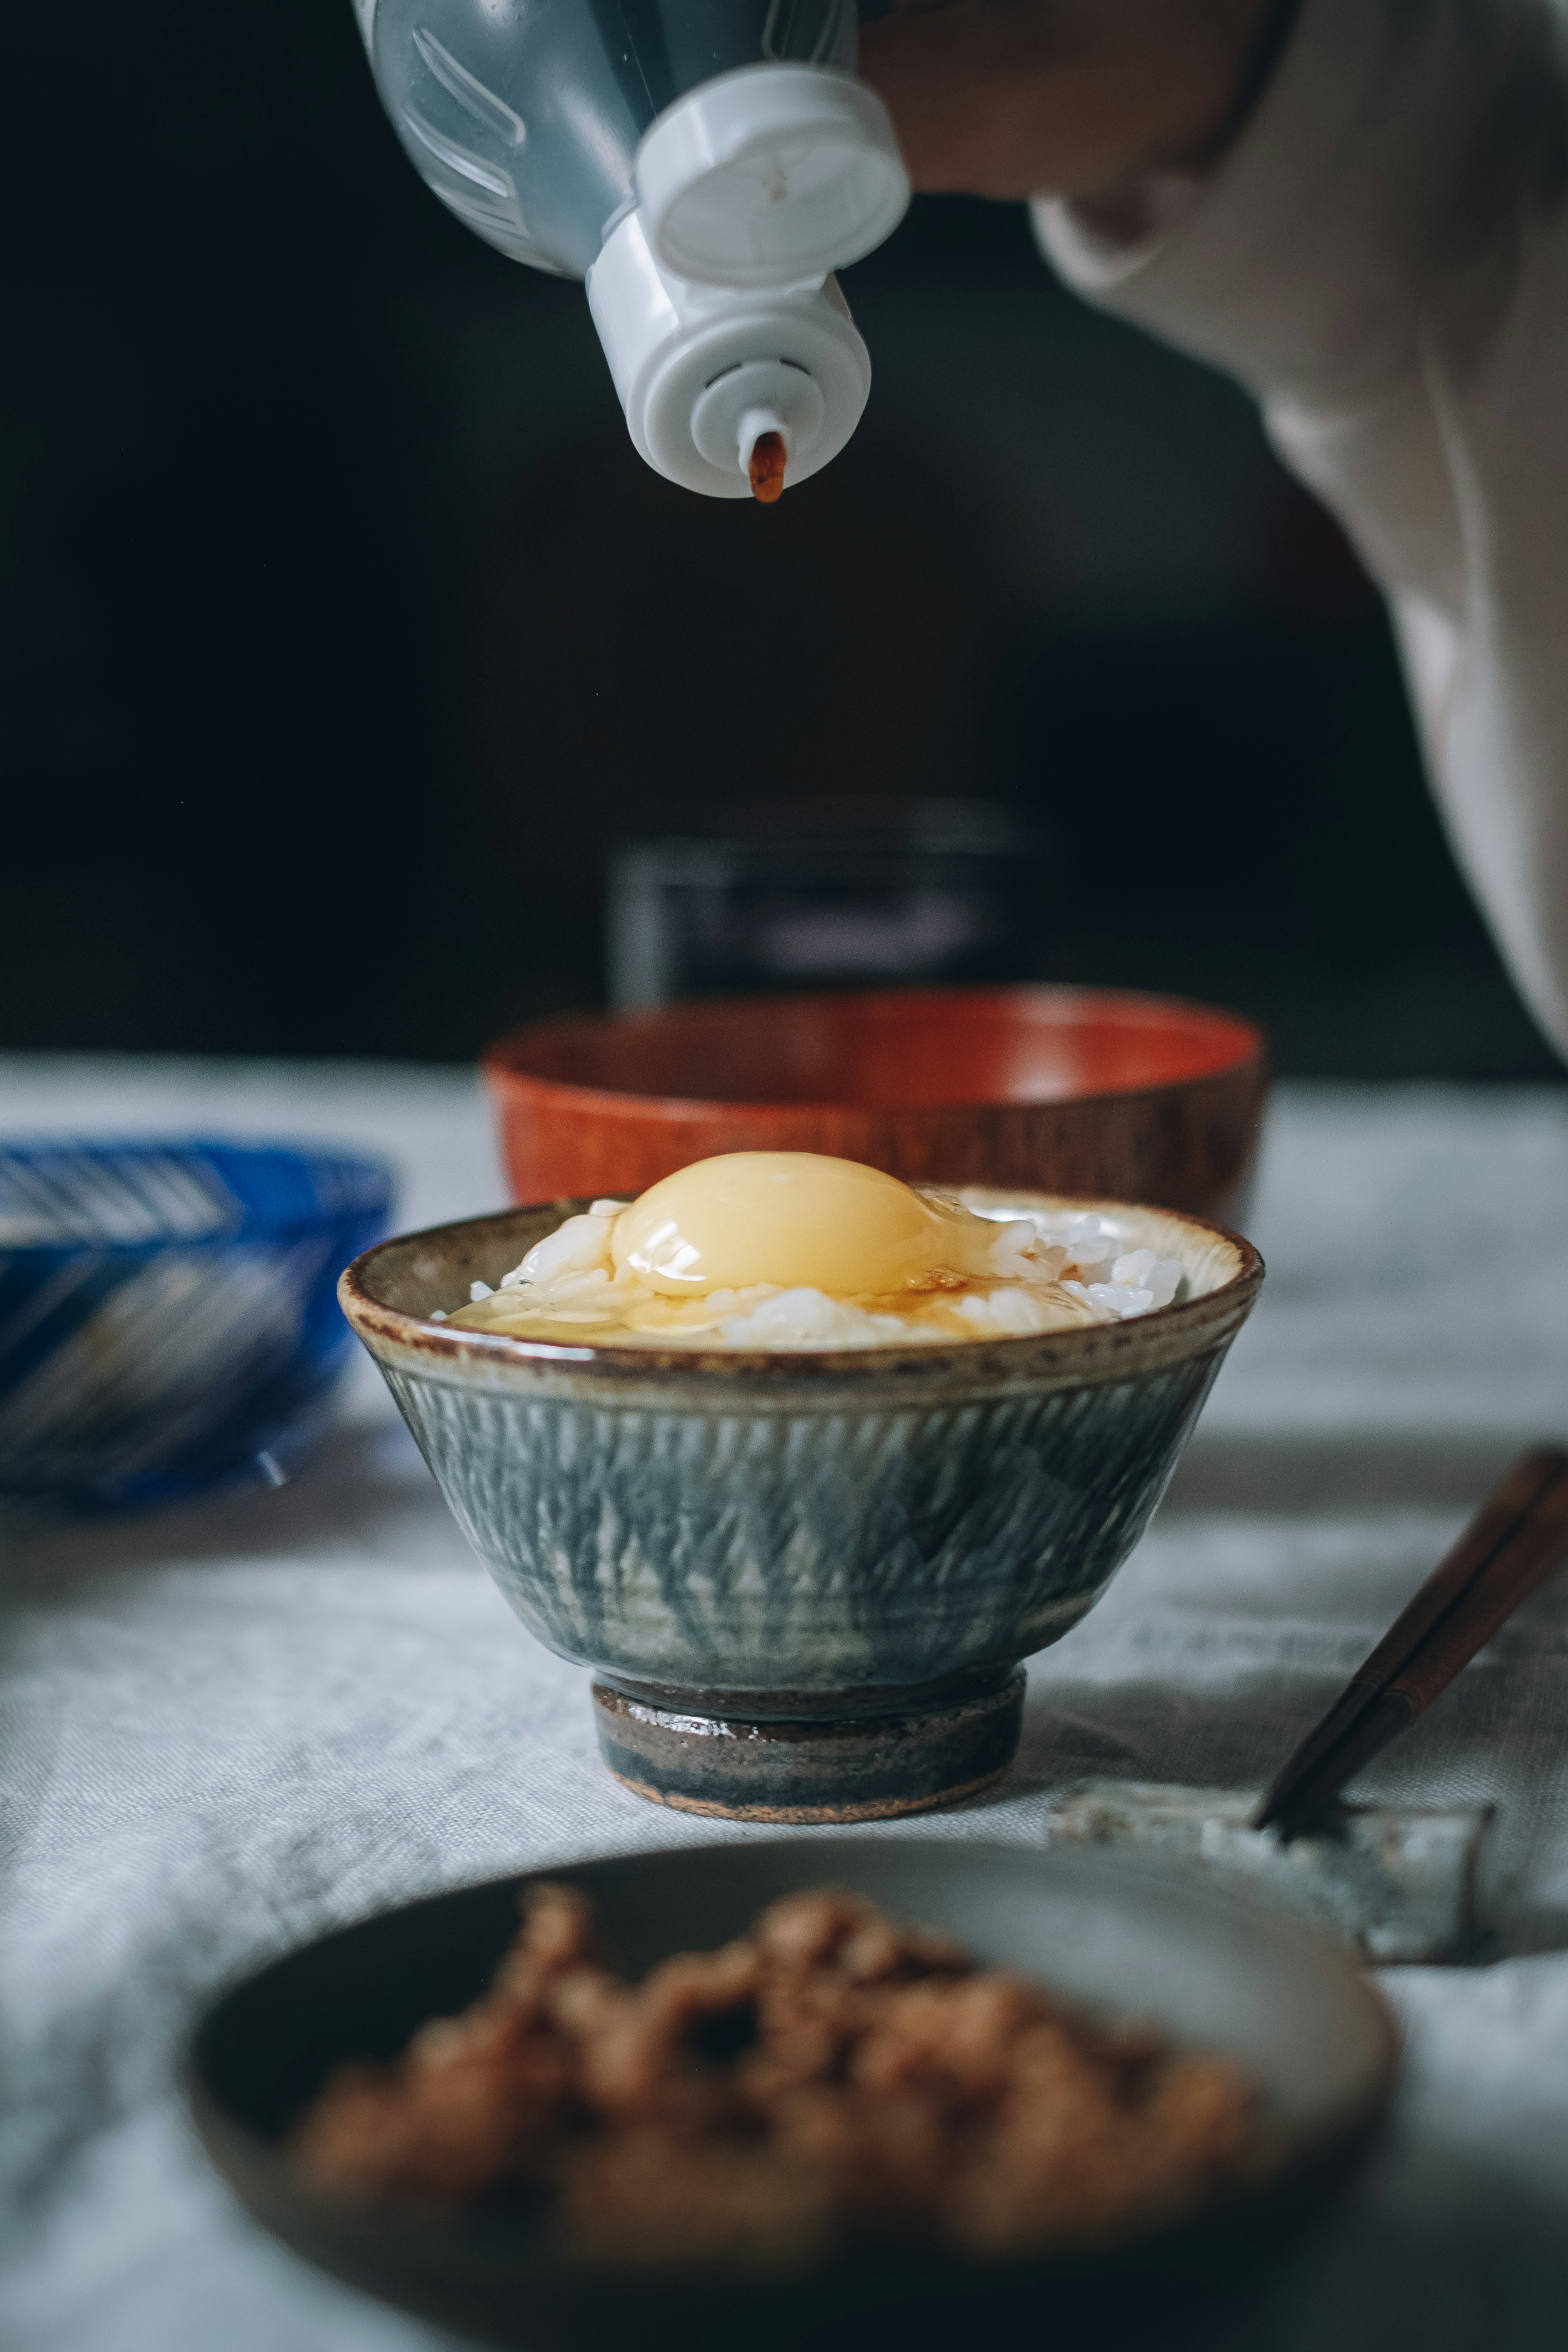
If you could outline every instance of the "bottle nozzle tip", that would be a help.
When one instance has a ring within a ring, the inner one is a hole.
[[[782,495],[787,461],[787,452],[782,433],[775,429],[759,433],[753,443],[747,460],[747,470],[753,497],[760,503],[770,504],[777,501]]]

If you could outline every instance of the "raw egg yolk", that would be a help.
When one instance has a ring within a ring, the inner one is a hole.
[[[945,1223],[936,1209],[899,1180],[861,1163],[811,1153],[752,1151],[722,1155],[694,1163],[651,1186],[617,1220],[612,1245],[616,1267],[665,1295],[700,1297],[712,1290],[766,1283],[784,1288],[809,1286],[839,1297],[892,1293],[928,1276],[942,1264]]]

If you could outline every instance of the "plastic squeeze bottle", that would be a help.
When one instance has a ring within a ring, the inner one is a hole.
[[[832,273],[876,247],[902,217],[910,191],[885,107],[854,75],[858,26],[855,0],[353,0],[379,94],[405,150],[434,193],[485,240],[515,260],[582,279],[637,451],[666,478],[711,496],[772,499],[823,467],[848,441],[868,396],[869,358]]]

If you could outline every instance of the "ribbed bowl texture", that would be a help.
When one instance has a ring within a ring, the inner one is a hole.
[[[385,1231],[394,1195],[391,1171],[375,1160],[333,1153],[205,1140],[31,1143],[0,1147],[0,1496],[29,1504],[100,1511],[167,1501],[245,1474],[278,1476],[312,1435],[347,1355],[349,1335],[334,1297],[337,1271]]]

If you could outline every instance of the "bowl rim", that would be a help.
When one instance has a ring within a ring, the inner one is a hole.
[[[559,1210],[562,1221],[589,1206],[586,1197],[531,1203],[386,1237],[358,1255],[339,1277],[338,1295],[346,1318],[367,1346],[373,1337],[411,1352],[451,1362],[633,1380],[686,1375],[699,1381],[723,1379],[784,1385],[818,1376],[844,1379],[969,1372],[980,1386],[1016,1372],[1081,1370],[1087,1383],[1123,1373],[1141,1337],[1173,1341],[1161,1360],[1178,1361],[1244,1318],[1264,1279],[1265,1263],[1254,1244],[1232,1229],[1188,1212],[1097,1196],[1054,1193],[1035,1188],[964,1186],[965,1192],[988,1192],[1082,1213],[1130,1211],[1168,1218],[1230,1246],[1237,1255],[1237,1269],[1213,1289],[1126,1320],[1000,1338],[817,1349],[661,1348],[651,1346],[552,1342],[452,1326],[385,1305],[369,1287],[367,1276],[379,1255],[393,1248]]]
[[[1152,1098],[1254,1070],[1261,1076],[1268,1075],[1268,1042],[1264,1029],[1243,1014],[1194,1000],[1156,992],[1050,982],[929,988],[826,991],[679,999],[665,1005],[557,1013],[523,1024],[495,1040],[480,1055],[481,1078],[500,1102],[515,1096],[563,1098],[585,1109],[617,1108],[622,1115],[653,1122],[740,1115],[782,1118],[837,1115],[867,1118],[921,1119],[958,1113],[1037,1113],[1089,1102]],[[755,1015],[782,1007],[865,1006],[935,1003],[997,1007],[1019,998],[1049,1003],[1071,1016],[1074,1008],[1094,1008],[1099,1017],[1130,1021],[1134,1014],[1160,1016],[1167,1024],[1227,1028],[1246,1038],[1232,1057],[1184,1076],[1124,1087],[1096,1086],[1037,1099],[998,1097],[875,1106],[842,1097],[775,1098],[647,1093],[545,1075],[520,1066],[516,1058],[527,1041],[575,1031],[658,1023],[666,1015],[710,1008]]]
[[[170,1251],[191,1252],[255,1244],[258,1240],[285,1239],[326,1229],[348,1216],[393,1214],[400,1188],[399,1170],[390,1155],[366,1147],[283,1136],[233,1136],[195,1131],[55,1134],[28,1129],[0,1137],[0,1165],[9,1159],[211,1159],[216,1156],[289,1160],[297,1167],[357,1176],[380,1196],[374,1201],[321,1202],[279,1215],[260,1214],[250,1201],[238,1203],[244,1213],[205,1231],[183,1233],[172,1227],[130,1238],[106,1232],[69,1231],[9,1239],[0,1234],[0,1258],[86,1254],[101,1260],[139,1260]]]

